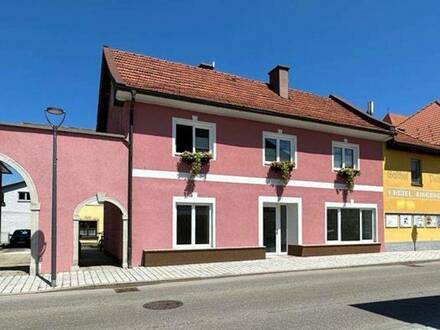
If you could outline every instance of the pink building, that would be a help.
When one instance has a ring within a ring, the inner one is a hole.
[[[58,139],[58,201],[57,256],[56,265],[58,271],[69,271],[78,267],[79,213],[82,206],[94,202],[104,204],[108,228],[117,227],[119,231],[107,231],[106,252],[118,259],[121,266],[127,266],[128,217],[127,210],[127,147],[124,137],[120,135],[101,133],[88,130],[60,128]],[[52,132],[50,128],[42,125],[20,125],[0,123],[0,161],[19,173],[26,184],[30,194],[31,260],[29,270],[30,274],[41,273],[49,273],[51,268],[51,196]]]
[[[382,144],[392,133],[388,124],[377,120],[335,96],[324,97],[288,88],[288,67],[277,66],[269,74],[268,82],[261,82],[219,72],[207,64],[193,67],[117,50],[104,48],[97,125],[97,131],[132,136],[132,150],[128,153],[132,182],[128,181],[128,218],[132,214],[128,240],[128,255],[133,265],[158,265],[213,261],[264,258],[267,253],[305,256],[380,251],[383,247],[382,164]],[[210,152],[213,158],[193,180],[189,177],[188,167],[179,157],[184,152]],[[294,165],[289,182],[285,184],[271,168],[272,161],[292,161]],[[340,168],[351,168],[362,171],[351,192],[337,175]]]

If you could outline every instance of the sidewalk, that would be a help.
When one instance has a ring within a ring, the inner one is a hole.
[[[405,263],[413,263],[440,260],[440,251],[425,251],[407,252],[388,252],[372,254],[363,254],[317,257],[299,257],[287,256],[269,257],[263,260],[201,264],[155,267],[136,267],[129,270],[111,266],[91,267],[75,272],[58,273],[56,289],[49,286],[50,275],[45,275],[40,277],[26,275],[0,276],[0,295],[17,294],[81,288],[92,288],[130,284],[151,284],[164,281],[170,281],[222,277],[283,272],[327,269]]]

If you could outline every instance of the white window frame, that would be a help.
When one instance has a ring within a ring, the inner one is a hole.
[[[340,170],[340,169],[345,167],[345,149],[352,149],[353,151],[354,163],[354,169],[359,170],[360,170],[360,160],[359,145],[345,142],[336,141],[332,141],[332,148],[331,152],[332,158],[332,169],[335,171]],[[342,167],[335,167],[334,160],[334,148],[337,147],[342,148]]]
[[[172,156],[177,157],[181,154],[176,151],[176,127],[179,123],[181,125],[192,126],[193,151],[194,153],[196,149],[195,140],[196,142],[195,135],[196,128],[206,129],[209,130],[209,142],[210,152],[214,161],[216,158],[216,125],[215,123],[199,121],[197,116],[193,116],[193,119],[188,119],[173,117],[172,120]]]
[[[377,204],[345,203],[325,203],[325,221],[324,234],[325,244],[330,245],[358,245],[367,244],[378,243],[378,221]],[[360,213],[360,240],[350,241],[341,241],[341,209],[358,209]],[[338,240],[327,240],[327,209],[338,209]],[[362,240],[362,211],[373,211],[373,238],[370,240]]]
[[[173,197],[173,218],[172,231],[173,249],[206,249],[215,248],[216,245],[215,240],[216,236],[215,225],[215,217],[216,211],[215,202],[215,198],[204,198],[188,196],[189,197]],[[210,244],[195,244],[195,206],[210,206]],[[192,205],[191,214],[191,244],[177,244],[177,205]]]
[[[297,137],[294,135],[290,135],[282,133],[277,133],[273,132],[263,131],[262,142],[262,160],[264,166],[270,165],[273,161],[266,161],[265,156],[265,149],[266,145],[265,142],[267,138],[276,139],[276,161],[280,161],[280,140],[286,140],[290,141],[291,147],[291,159],[295,164],[294,168],[297,168]]]

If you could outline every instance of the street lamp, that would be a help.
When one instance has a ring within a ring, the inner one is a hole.
[[[2,177],[3,177],[3,174],[12,174],[12,172],[7,168],[5,164],[3,164],[0,160],[0,247],[1,245],[1,225],[2,209],[5,205],[4,201]]]
[[[66,114],[64,110],[60,108],[52,107],[48,107],[45,111],[45,116],[49,124],[52,128],[53,133],[52,154],[52,201],[51,224],[51,286],[56,288],[56,266],[57,234],[57,131],[59,127],[63,124]]]

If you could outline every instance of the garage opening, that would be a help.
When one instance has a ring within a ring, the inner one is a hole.
[[[126,213],[120,204],[116,204],[110,201],[104,196],[98,197],[98,195],[80,204],[75,211],[74,220],[74,248],[73,269],[88,267],[107,266],[126,267],[126,235]]]
[[[20,174],[13,168],[5,163],[0,161],[0,184],[1,188],[0,197],[0,276],[5,275],[18,275],[30,272],[31,252],[31,197],[28,186]]]

